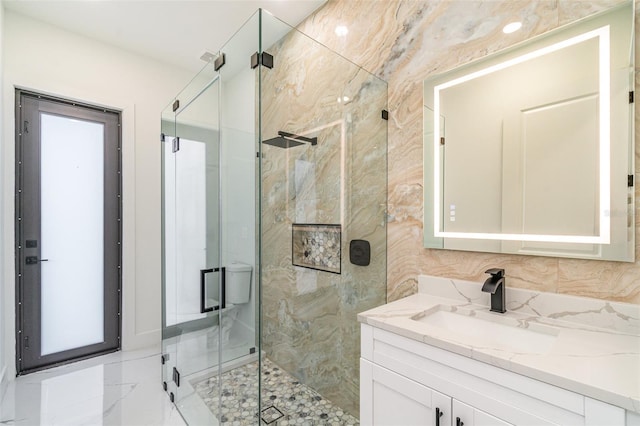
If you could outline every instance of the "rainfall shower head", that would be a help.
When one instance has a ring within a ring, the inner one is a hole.
[[[282,148],[288,148],[301,145],[306,143],[313,145],[317,145],[317,137],[309,138],[289,133],[283,131],[279,131],[278,134],[279,136],[274,138],[263,141],[263,143],[270,145],[276,146]]]

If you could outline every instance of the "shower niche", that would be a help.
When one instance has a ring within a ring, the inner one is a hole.
[[[357,313],[386,302],[387,123],[380,115],[387,107],[387,83],[260,9],[166,107],[161,116],[162,142],[163,387],[188,424],[290,424],[302,419],[309,424],[358,424],[359,332]],[[301,223],[328,239],[321,244],[308,242],[322,267],[293,258],[294,232]],[[370,262],[365,266],[349,262],[349,244],[353,239],[370,241]]]

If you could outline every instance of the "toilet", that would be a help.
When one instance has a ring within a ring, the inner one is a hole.
[[[227,307],[231,304],[241,304],[248,303],[250,298],[250,293],[252,270],[252,266],[244,263],[236,262],[226,266],[225,289]]]
[[[225,271],[225,296],[226,306],[222,313],[221,320],[221,341],[224,345],[229,342],[230,332],[238,316],[239,308],[237,305],[248,303],[250,299],[250,294],[252,271],[252,266],[241,262],[235,262],[226,266]]]

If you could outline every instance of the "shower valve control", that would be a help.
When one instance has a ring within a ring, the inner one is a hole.
[[[355,265],[362,266],[367,266],[370,264],[371,254],[371,250],[369,241],[363,240],[352,240],[350,243],[349,254],[350,258],[350,262]]]

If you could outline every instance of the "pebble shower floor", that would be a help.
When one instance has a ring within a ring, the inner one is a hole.
[[[351,426],[360,425],[358,420],[338,407],[267,359],[263,358],[262,404],[261,425],[280,426],[300,425],[307,426]],[[212,377],[195,384],[195,390],[222,424],[234,426],[252,426],[257,424],[258,394],[258,384],[256,379],[258,372],[258,362],[256,361],[222,374],[223,384],[221,402],[221,413],[218,412],[219,390],[217,385],[218,377]]]

